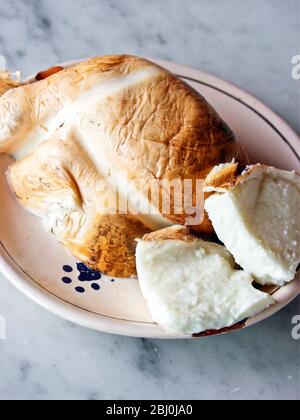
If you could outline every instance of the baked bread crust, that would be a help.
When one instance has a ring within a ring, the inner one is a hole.
[[[205,179],[215,165],[233,161],[244,162],[245,158],[230,129],[204,98],[186,84],[164,69],[144,59],[130,55],[98,57],[60,71],[43,80],[8,91],[0,99],[0,120],[7,122],[0,126],[0,152],[11,153],[21,159],[8,170],[8,178],[13,191],[24,206],[44,219],[50,231],[77,257],[94,268],[114,276],[135,275],[134,250],[121,235],[132,237],[141,237],[151,229],[132,216],[110,215],[98,204],[105,202],[110,194],[111,187],[107,182],[107,166],[119,173],[125,173],[136,191],[148,200],[152,180],[171,181],[175,179]],[[171,207],[169,214],[163,214],[170,222],[184,225],[187,214],[176,215]],[[198,232],[213,233],[212,227],[207,217],[203,224],[192,228]],[[120,242],[128,250],[118,252],[114,236],[118,232]],[[61,211],[56,214],[51,210],[60,200]],[[32,133],[38,133],[38,142],[32,143]],[[117,263],[121,252],[122,269]],[[109,244],[104,245],[106,234]],[[124,227],[125,219],[129,227]]]
[[[0,72],[0,97],[9,90],[20,86],[20,84],[18,81],[12,80],[9,73],[7,72]]]
[[[145,241],[156,242],[170,240],[175,240],[182,241],[188,243],[192,242],[198,239],[198,237],[192,233],[189,229],[183,226],[180,226],[176,225],[167,228],[144,235],[143,240]]]

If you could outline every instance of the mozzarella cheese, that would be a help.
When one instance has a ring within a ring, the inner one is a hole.
[[[254,276],[257,282],[263,285],[270,284],[281,286],[294,279],[300,260],[300,177],[292,172],[286,172],[273,168],[260,165],[256,165],[248,170],[234,188],[224,193],[211,195],[206,201],[205,208],[208,213],[218,237],[232,254],[239,265]]]
[[[212,329],[217,330],[233,325],[260,312],[275,302],[272,297],[252,287],[253,277],[247,272],[235,270],[234,260],[224,247],[198,239],[191,242],[185,242],[181,240],[167,240],[151,241],[139,240],[136,254],[137,268],[141,289],[146,299],[153,318],[157,323],[170,332],[189,335]]]

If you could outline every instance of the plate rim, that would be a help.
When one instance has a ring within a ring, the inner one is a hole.
[[[61,318],[86,328],[107,333],[141,338],[166,339],[191,339],[191,336],[168,333],[155,324],[115,319],[111,317],[93,313],[63,300],[42,287],[21,270],[5,248],[1,245],[0,252],[0,271],[8,281],[29,299],[45,309]],[[213,88],[229,96],[248,107],[266,121],[289,146],[300,163],[300,137],[292,127],[281,117],[261,101],[247,91],[212,74],[187,66],[164,60],[150,59],[152,61],[174,72],[178,77]],[[244,326],[228,333],[236,332],[254,325],[275,314],[297,297],[300,293],[300,275],[293,281],[280,289],[285,299],[281,298],[277,304],[256,316],[249,319]],[[66,62],[58,65],[68,67],[88,59],[80,59]],[[35,80],[35,74],[25,79],[27,81]],[[214,335],[226,334],[223,332],[218,332]]]

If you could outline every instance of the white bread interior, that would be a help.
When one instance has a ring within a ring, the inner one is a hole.
[[[267,307],[274,303],[274,298],[256,289],[252,285],[254,279],[250,274],[240,270],[236,270],[233,258],[223,246],[199,239],[181,226],[176,226],[145,236],[143,240],[139,240],[136,253],[138,274],[142,292],[147,302],[153,319],[169,332],[188,335],[200,333],[207,330],[219,330],[226,327],[230,327],[260,312]]]
[[[137,217],[134,211],[118,219],[118,215],[111,217],[105,205],[109,200],[113,189],[117,189],[120,197],[125,201],[124,173],[129,180],[129,194],[133,210],[138,207],[148,213],[149,201],[149,187],[152,180],[193,179],[204,179],[217,163],[243,160],[243,156],[232,132],[207,102],[194,90],[166,70],[144,59],[131,56],[110,56],[95,58],[59,72],[44,80],[6,91],[0,98],[0,152],[12,154],[18,161],[8,170],[8,179],[12,189],[19,201],[32,212],[42,218],[49,231],[77,257],[93,268],[115,276],[126,276],[135,274],[133,236],[140,237],[147,232],[177,223],[185,224],[185,214],[162,214],[158,208],[152,209],[152,215]],[[115,249],[118,241],[122,244],[122,263],[115,267],[117,258],[111,248]],[[212,231],[212,227],[207,218],[206,223],[194,229]],[[106,221],[105,225],[106,239],[100,234],[103,217]],[[113,236],[118,229],[118,239]]]
[[[209,197],[206,201],[205,207],[213,224],[216,234],[232,254],[239,265],[254,276],[257,282],[263,285],[272,285],[281,286],[294,279],[300,260],[300,178],[295,172],[288,172],[261,165],[255,165],[248,169],[227,192],[217,193]]]

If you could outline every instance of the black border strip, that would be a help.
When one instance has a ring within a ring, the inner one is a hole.
[[[182,79],[190,81],[195,83],[200,84],[218,91],[235,100],[246,107],[252,111],[257,115],[271,127],[280,137],[288,146],[290,148],[297,159],[299,163],[300,161],[300,156],[294,148],[285,137],[277,128],[277,127],[258,111],[250,105],[246,103],[241,99],[221,89],[210,84],[190,77],[184,76],[177,74],[176,76]]]

